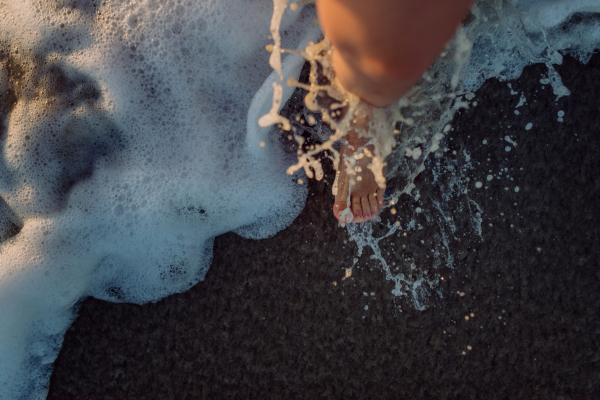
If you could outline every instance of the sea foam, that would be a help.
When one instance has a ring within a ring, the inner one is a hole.
[[[214,236],[231,230],[250,238],[268,237],[291,223],[302,208],[307,191],[285,172],[295,162],[282,151],[271,129],[258,127],[258,118],[270,110],[273,84],[280,78],[271,72],[264,47],[269,41],[272,1],[212,0],[191,1],[0,0],[0,255],[0,399],[45,398],[50,370],[79,300],[89,296],[116,302],[149,302],[186,289],[203,278],[210,263]],[[406,172],[414,179],[428,153],[436,153],[456,108],[469,105],[470,95],[488,78],[515,79],[526,65],[542,62],[548,66],[548,81],[557,96],[569,95],[552,65],[560,64],[565,52],[586,63],[599,43],[598,0],[512,1],[484,0],[473,9],[473,22],[459,39],[472,42],[470,61],[456,75],[456,59],[436,63],[424,81],[434,82],[425,94],[434,101],[434,119],[403,127],[398,138],[414,138],[396,148],[387,174],[400,174],[407,155],[422,152]],[[314,7],[285,11],[281,31],[283,48],[303,48],[320,34],[314,23]],[[431,276],[414,280],[391,270],[376,250],[397,295],[413,292],[417,308]],[[378,246],[369,225],[348,227],[360,248]],[[303,59],[290,55],[283,58],[282,74],[297,78]],[[439,252],[451,264],[446,232],[441,231]],[[387,196],[396,202],[399,194],[414,190],[400,185]],[[481,235],[481,212],[475,204],[474,226]],[[436,210],[417,210],[447,216],[443,201]],[[283,84],[283,102],[293,90]],[[419,111],[405,100],[401,104],[405,110]],[[393,226],[388,234],[393,238],[401,231]],[[422,129],[408,135],[404,129]],[[417,229],[409,221],[405,229]]]
[[[257,124],[262,105],[271,101],[262,86],[270,88],[272,78],[264,47],[268,42],[271,1],[131,1],[57,0],[53,1],[0,1],[0,198],[0,314],[0,399],[45,398],[51,365],[62,342],[63,335],[75,316],[74,305],[87,296],[118,302],[145,303],[185,290],[204,278],[211,261],[213,237],[232,230],[248,238],[265,238],[290,224],[303,208],[307,190],[284,172],[291,161],[269,129],[260,129]],[[284,17],[282,39],[288,48],[306,44],[319,34],[313,7]],[[283,58],[285,72],[297,75],[302,65],[301,57],[289,56]]]

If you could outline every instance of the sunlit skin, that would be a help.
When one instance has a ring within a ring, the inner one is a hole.
[[[346,89],[374,107],[384,107],[398,100],[409,91],[439,54],[454,34],[461,21],[468,13],[474,0],[316,0],[317,10],[322,29],[335,48],[333,64],[338,79]],[[347,207],[348,189],[350,185],[350,206],[354,222],[364,222],[376,216],[383,205],[383,188],[378,187],[371,172],[366,168],[370,161],[366,157],[358,162],[362,170],[360,181],[353,180],[351,175],[346,173],[343,164],[339,166],[341,173],[338,192],[333,207],[334,216],[341,222],[348,222],[343,216]],[[359,138],[356,132],[350,131],[347,136],[347,142],[341,145],[342,156],[349,157],[354,149],[364,145],[363,139]]]
[[[341,215],[343,210],[347,207],[348,191],[351,190],[350,203],[350,207],[353,216],[352,222],[364,222],[376,216],[383,205],[383,200],[384,188],[379,188],[374,178],[372,173],[368,168],[372,158],[364,156],[354,163],[354,170],[358,169],[357,175],[349,175],[345,166],[341,164],[338,169],[340,174],[338,192],[334,203],[333,210],[334,214],[339,221],[345,223],[351,222],[345,215]],[[359,138],[355,131],[350,131],[347,137],[348,143],[342,145],[342,154],[347,157],[352,155],[358,148],[365,145],[368,141],[367,139]]]

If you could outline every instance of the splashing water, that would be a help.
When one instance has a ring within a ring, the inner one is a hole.
[[[303,149],[304,138],[297,132],[292,133],[299,144],[297,164],[287,169],[290,174],[302,169],[309,178],[323,179],[322,158],[329,158],[337,170],[340,158],[336,145],[352,127],[375,146],[371,167],[379,184],[386,181],[378,174],[387,164],[385,204],[381,214],[387,209],[393,209],[401,201],[419,200],[419,191],[414,182],[416,177],[425,170],[428,162],[434,175],[433,185],[438,186],[442,174],[446,183],[439,185],[438,197],[433,200],[429,209],[416,208],[408,224],[392,223],[379,219],[358,225],[350,224],[345,227],[358,248],[353,268],[366,247],[374,254],[370,257],[379,264],[387,279],[393,282],[392,294],[408,297],[416,309],[425,309],[428,295],[439,284],[440,276],[436,271],[441,264],[451,269],[454,261],[450,243],[458,234],[450,208],[458,199],[460,212],[467,212],[471,221],[470,232],[482,238],[482,210],[468,195],[470,156],[466,151],[462,156],[462,167],[447,162],[444,171],[429,159],[443,157],[444,153],[440,147],[444,139],[452,130],[451,122],[457,110],[470,107],[476,91],[487,79],[496,78],[502,81],[519,78],[525,66],[535,63],[545,63],[549,74],[539,82],[552,85],[556,99],[571,94],[552,65],[562,64],[563,54],[571,54],[585,64],[596,48],[600,47],[600,17],[600,1],[594,0],[575,2],[564,0],[551,1],[481,0],[474,5],[470,16],[441,55],[412,90],[397,103],[383,109],[371,109],[342,87],[336,79],[331,60],[334,49],[326,38],[298,52],[310,63],[309,83],[300,83],[293,77],[287,78],[287,85],[302,89],[305,94],[302,117],[321,118],[333,131],[328,135],[312,133],[323,142]],[[417,268],[410,258],[393,272],[381,249],[381,242],[391,238],[399,242],[414,229],[423,229],[415,220],[424,218],[423,223],[432,229],[435,239],[431,243],[433,258]],[[357,129],[352,123],[366,115],[371,116],[368,129]],[[386,232],[376,237],[373,232],[376,225]],[[291,126],[286,118],[285,129],[290,130]],[[279,11],[285,2],[278,1]]]
[[[427,306],[427,297],[435,291],[437,270],[454,265],[453,242],[461,229],[452,220],[457,207],[470,214],[472,234],[481,235],[481,209],[468,198],[469,155],[465,153],[451,161],[443,157],[444,137],[452,131],[450,123],[456,110],[471,105],[473,93],[487,78],[515,79],[526,65],[542,62],[548,66],[547,82],[558,96],[569,95],[553,67],[568,53],[585,63],[599,44],[598,0],[512,1],[488,0],[478,2],[468,23],[412,91],[394,107],[369,111],[337,85],[327,61],[331,54],[327,41],[316,43],[319,33],[313,8],[305,0],[286,12],[287,1],[278,1],[281,12],[280,49],[287,49],[283,55],[272,45],[272,61],[278,72],[271,72],[262,52],[270,32],[275,41],[278,35],[269,29],[272,2],[232,0],[172,1],[142,0],[122,1],[0,0],[0,287],[0,399],[45,398],[51,366],[80,299],[90,296],[115,302],[148,302],[186,289],[203,278],[211,260],[213,237],[232,230],[248,238],[268,237],[291,223],[303,207],[306,190],[283,172],[294,162],[283,150],[270,129],[257,125],[258,118],[284,103],[295,90],[286,81],[307,89],[306,117],[316,134],[327,132],[319,151],[303,152],[293,169],[319,179],[323,175],[317,155],[323,150],[338,164],[335,142],[344,135],[352,118],[372,112],[374,123],[360,133],[373,139],[376,160],[387,163],[386,211],[398,207],[397,220],[346,226],[361,252],[368,248],[394,285],[393,294],[410,297],[419,310]],[[408,199],[421,196],[414,179],[425,170],[433,174],[440,193],[428,206],[415,207]],[[431,247],[431,257],[418,260],[407,251],[398,265],[386,260],[388,248],[401,253],[415,244]],[[305,57],[322,70],[302,85],[296,83]],[[273,107],[273,86],[280,92]],[[286,124],[275,115],[269,122]]]

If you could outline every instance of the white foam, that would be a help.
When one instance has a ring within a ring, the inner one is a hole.
[[[600,5],[597,0],[528,0],[526,1],[521,1],[521,7],[528,12],[528,16],[531,20],[535,20],[545,28],[552,28],[563,22],[570,16],[575,13],[591,12],[596,13],[600,13]]]
[[[517,143],[510,138],[510,136],[506,135],[504,138],[504,140],[511,144],[512,146],[517,147]]]
[[[97,7],[93,1],[0,1],[0,47],[10,46],[11,64],[22,66],[23,76],[7,63],[6,54],[0,61],[0,91],[17,96],[1,133],[0,198],[0,238],[13,237],[0,243],[0,388],[0,398],[44,398],[49,370],[73,316],[73,304],[88,295],[112,301],[147,302],[184,289],[203,278],[210,263],[213,237],[232,230],[249,237],[266,237],[289,224],[303,207],[306,185],[298,185],[284,173],[291,163],[269,131],[254,124],[271,106],[272,84],[278,78],[271,73],[266,52],[272,8],[271,2],[186,0],[176,3],[155,0],[107,1]],[[600,42],[600,26],[595,18],[572,19],[575,13],[600,12],[599,0],[505,1],[482,0],[474,10],[474,22],[455,41],[456,54],[463,54],[474,45],[467,67],[461,68],[467,57],[435,64],[447,77],[452,93],[442,91],[443,81],[431,82],[431,101],[441,104],[428,121],[403,120],[404,128],[422,126],[427,133],[398,148],[400,159],[418,154],[404,193],[410,193],[430,151],[438,150],[432,139],[448,124],[457,109],[468,107],[472,94],[487,78],[516,79],[527,64],[546,63],[549,75],[545,79],[558,98],[569,93],[553,66],[562,63],[561,51],[586,62]],[[306,9],[282,16],[282,48],[294,48],[316,37],[319,31],[312,23],[314,12]],[[390,274],[396,295],[410,292],[417,300],[432,281],[421,277],[414,281]],[[281,73],[296,75],[301,62],[298,57],[284,57]],[[475,211],[474,228],[481,237],[482,210],[472,201]],[[360,245],[378,248],[368,228]],[[442,233],[439,247],[450,249]],[[292,91],[283,85],[283,100]],[[448,249],[447,264],[451,266],[453,258]],[[376,252],[379,261],[387,268],[384,258]],[[466,162],[471,156],[463,149]],[[422,299],[414,303],[422,309]]]
[[[495,77],[503,81],[518,78],[525,66],[535,63],[545,63],[548,68],[548,77],[544,79],[547,84],[551,84],[557,99],[570,93],[561,80],[553,65],[561,65],[563,57],[560,52],[573,55],[582,62],[588,62],[600,40],[600,25],[596,18],[585,18],[586,13],[600,13],[600,2],[596,0],[518,0],[507,2],[500,2],[488,0],[480,0],[474,10],[474,15],[480,18],[474,26],[478,34],[474,41],[470,64],[463,72],[463,82],[467,90],[474,91],[487,79]],[[584,18],[572,19],[575,14],[584,15]]]
[[[271,5],[268,1],[248,3],[242,0],[165,2],[153,0],[105,2],[100,7],[91,2],[20,1],[0,3],[0,44],[6,52],[0,59],[0,88],[17,96],[1,133],[3,150],[0,156],[0,194],[12,213],[2,215],[0,237],[15,226],[21,232],[0,244],[0,388],[0,399],[45,398],[48,374],[66,330],[74,317],[73,304],[88,295],[112,301],[143,303],[186,289],[203,278],[211,262],[213,237],[232,230],[251,238],[268,237],[291,223],[303,207],[307,188],[295,183],[284,171],[291,162],[269,131],[247,128],[256,126],[261,110],[249,106],[271,101],[265,94],[271,73],[264,47],[268,42]],[[306,9],[284,16],[282,42],[290,48],[317,37],[318,29],[312,24],[314,9]],[[299,70],[298,58],[284,57],[283,68],[290,73]]]

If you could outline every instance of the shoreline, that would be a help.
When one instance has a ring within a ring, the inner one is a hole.
[[[444,142],[452,149],[469,151],[474,167],[468,174],[490,189],[469,187],[469,196],[483,208],[482,238],[466,235],[453,242],[454,268],[439,270],[446,279],[438,285],[443,297],[430,295],[427,311],[416,311],[405,298],[395,298],[391,293],[393,286],[365,250],[350,278],[341,281],[357,250],[331,214],[333,176],[330,170],[324,182],[309,181],[310,192],[305,208],[293,224],[270,239],[252,241],[230,233],[216,237],[212,264],[204,280],[187,291],[144,306],[108,303],[90,298],[84,301],[77,319],[68,331],[51,377],[48,399],[203,398],[391,398],[482,398],[549,399],[569,397],[590,398],[600,394],[600,322],[596,319],[600,311],[600,213],[597,209],[600,187],[597,175],[600,170],[600,101],[593,90],[600,85],[600,56],[596,54],[586,66],[569,57],[557,69],[571,94],[555,102],[551,87],[538,82],[546,68],[538,64],[526,68],[520,79],[510,82],[487,81],[476,94],[477,107],[458,113],[451,124],[456,128]],[[429,247],[418,244],[430,234],[426,229],[408,239],[411,244],[405,252],[382,247],[394,261],[410,250],[413,258],[427,259]],[[428,169],[416,179],[424,204],[433,197],[432,175]],[[507,167],[514,180],[485,178]],[[527,104],[513,113],[520,96],[510,94],[513,89],[527,97]],[[508,153],[501,139],[508,135],[518,144]],[[558,110],[565,113],[563,122],[557,121]]]

